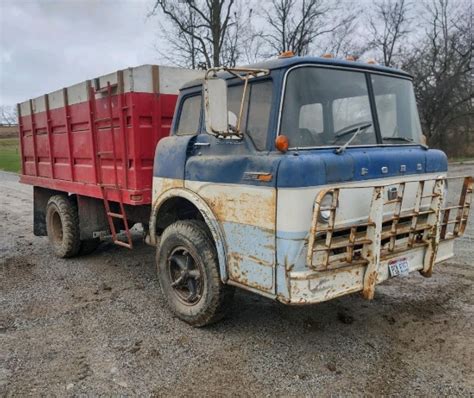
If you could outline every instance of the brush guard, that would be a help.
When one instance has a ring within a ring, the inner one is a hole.
[[[472,177],[442,177],[434,179],[373,186],[369,213],[367,218],[348,224],[338,219],[338,202],[344,190],[367,189],[369,187],[332,188],[321,191],[315,200],[308,246],[306,264],[311,270],[323,272],[357,265],[365,267],[362,292],[365,299],[373,299],[381,261],[414,248],[425,247],[423,266],[419,273],[427,277],[431,276],[440,241],[453,239],[461,236],[465,230],[471,204],[474,181]],[[445,188],[450,180],[463,179],[462,189],[456,205],[446,206]],[[405,199],[406,187],[408,183],[417,184],[415,202],[407,208]],[[332,194],[332,203],[328,206],[321,206],[323,199],[327,194]],[[396,194],[390,199],[386,199],[387,189],[397,187]],[[329,218],[325,221],[320,219],[320,211],[329,211]],[[387,210],[388,205],[392,208]]]

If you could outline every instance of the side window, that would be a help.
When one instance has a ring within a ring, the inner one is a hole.
[[[323,123],[323,108],[321,103],[313,103],[301,106],[300,110],[299,119],[299,129],[306,129],[317,134],[321,134],[324,130]]]
[[[187,97],[184,101],[181,107],[180,116],[176,132],[177,135],[192,135],[198,133],[199,129],[200,116],[201,112],[201,95],[194,95],[196,96]]]
[[[250,101],[246,126],[246,133],[251,137],[253,142],[258,150],[264,150],[266,146],[272,98],[272,90],[273,86],[271,81],[266,81],[261,83],[256,83],[251,86]]]
[[[237,120],[239,114],[243,90],[243,85],[242,85],[232,86],[228,87],[228,96],[227,100],[228,104],[228,111],[234,114]],[[244,102],[242,118],[242,128],[245,134],[245,122],[247,118],[248,102],[249,98],[250,86],[247,89],[246,97]]]
[[[271,81],[250,84],[247,91],[243,109],[241,125],[243,134],[247,134],[251,139],[255,146],[259,150],[264,150],[266,146],[271,107],[272,93],[273,86]],[[240,102],[242,97],[243,85],[230,86],[228,92],[228,109],[238,117],[240,109]]]

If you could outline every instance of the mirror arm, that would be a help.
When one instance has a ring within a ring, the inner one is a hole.
[[[235,131],[229,132],[228,122],[224,131],[214,131],[212,127],[208,128],[207,123],[207,115],[206,118],[206,129],[208,133],[217,137],[237,136],[238,138],[242,138],[241,127],[246,95],[248,88],[248,82],[251,77],[257,77],[260,75],[266,76],[271,72],[267,69],[245,68],[230,68],[221,66],[219,67],[213,67],[206,70],[204,78],[205,82],[213,79],[211,78],[217,78],[218,72],[226,72],[238,78],[244,82],[244,87],[242,97],[240,104],[239,114]],[[207,113],[208,104],[207,103],[208,92],[205,90],[204,96],[206,100],[205,108]]]
[[[270,73],[269,69],[247,68],[231,68],[222,66],[220,67],[214,67],[207,69],[204,78],[205,80],[208,79],[210,73],[214,73],[214,77],[219,72],[224,71],[222,72],[227,72],[243,80],[248,78],[250,76],[256,77],[260,74],[264,75],[268,75]],[[239,73],[245,73],[246,75],[244,77]]]
[[[248,86],[248,74],[244,80],[244,85],[242,97],[240,106],[239,115],[237,122],[237,126],[236,127],[237,133],[240,137],[241,133],[241,125],[242,121],[243,111],[246,95],[247,90]]]

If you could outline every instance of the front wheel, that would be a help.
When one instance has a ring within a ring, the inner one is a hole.
[[[193,326],[200,327],[213,323],[221,319],[229,309],[233,296],[234,288],[223,284],[220,279],[216,251],[206,231],[205,223],[194,220],[186,220],[176,222],[167,228],[163,233],[160,245],[157,254],[157,263],[160,286],[170,308],[176,316]]]

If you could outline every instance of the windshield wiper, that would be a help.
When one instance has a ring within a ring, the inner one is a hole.
[[[407,137],[397,136],[393,136],[389,137],[382,137],[383,140],[388,141],[401,141],[411,143],[413,143],[421,146],[423,149],[428,150],[429,148],[428,146],[422,143],[414,143],[416,142],[412,139]]]
[[[390,141],[399,141],[410,142],[414,142],[414,140],[410,138],[406,137],[398,136],[392,136],[390,137],[382,137],[383,140]]]
[[[339,154],[345,151],[345,150],[360,132],[361,132],[372,126],[372,122],[366,122],[368,123],[361,124],[358,126],[346,131],[342,130],[336,137],[341,137],[341,136],[353,133],[353,134],[349,140],[343,145],[335,150],[335,154]]]

